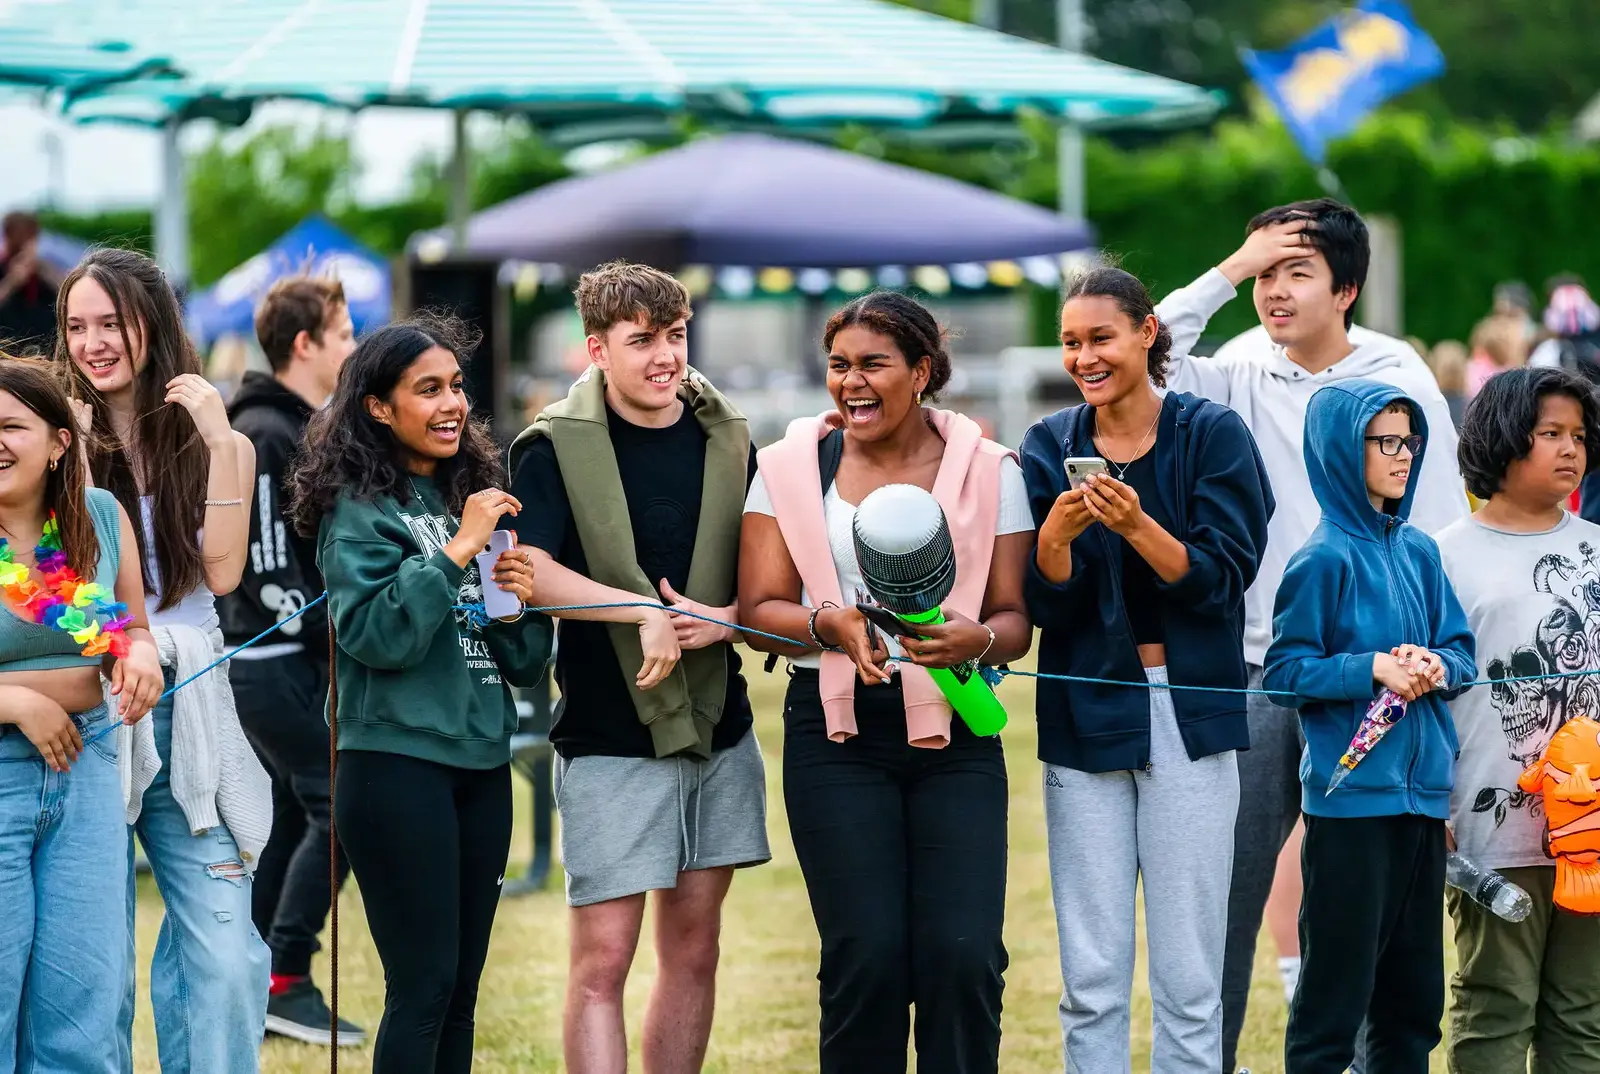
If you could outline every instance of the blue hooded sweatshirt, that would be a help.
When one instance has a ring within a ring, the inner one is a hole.
[[[1404,496],[1389,514],[1372,507],[1365,481],[1366,433],[1370,421],[1392,402],[1410,406],[1414,431],[1426,438],[1428,430],[1420,408],[1393,385],[1352,378],[1318,390],[1308,405],[1303,450],[1311,486],[1322,509],[1322,519],[1304,546],[1291,559],[1276,596],[1273,640],[1266,656],[1264,684],[1270,690],[1293,696],[1307,741],[1300,765],[1303,812],[1316,817],[1364,817],[1415,814],[1447,820],[1459,742],[1447,702],[1476,674],[1475,643],[1464,612],[1445,574],[1436,542],[1406,521],[1422,467],[1414,460]],[[1330,796],[1325,792],[1333,771],[1380,688],[1373,678],[1374,657],[1406,643],[1425,647],[1442,658],[1447,685],[1408,704],[1406,713]]]

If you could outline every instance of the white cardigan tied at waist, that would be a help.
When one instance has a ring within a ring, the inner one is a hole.
[[[186,685],[174,695],[170,755],[170,788],[194,835],[224,824],[238,846],[242,865],[252,874],[270,834],[272,815],[270,778],[243,733],[224,663]],[[147,716],[134,725],[119,729],[119,760],[128,824],[133,824],[140,816],[143,796],[161,768],[151,716]],[[215,661],[223,649],[220,631],[175,624],[151,627],[163,667],[172,668],[179,684]],[[118,699],[108,695],[107,702],[114,713]]]

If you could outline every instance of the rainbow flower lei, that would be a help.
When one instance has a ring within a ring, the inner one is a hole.
[[[113,594],[100,584],[85,581],[69,566],[61,544],[58,524],[53,511],[44,527],[35,554],[36,565],[46,584],[33,580],[27,567],[14,561],[8,540],[0,537],[0,590],[13,611],[21,617],[70,634],[84,656],[100,656],[108,653],[117,658],[126,656],[131,645],[124,629],[133,621],[126,605],[112,600]]]

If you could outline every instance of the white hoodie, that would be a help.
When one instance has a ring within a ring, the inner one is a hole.
[[[1303,545],[1319,522],[1322,513],[1310,486],[1303,454],[1305,416],[1310,397],[1325,384],[1351,378],[1367,378],[1398,387],[1422,407],[1429,433],[1409,521],[1431,535],[1470,513],[1457,461],[1458,438],[1447,404],[1427,366],[1405,342],[1365,330],[1350,332],[1355,351],[1315,376],[1296,364],[1262,332],[1259,346],[1250,346],[1248,332],[1213,359],[1189,354],[1211,317],[1237,294],[1235,287],[1215,268],[1161,302],[1155,311],[1172,333],[1174,359],[1167,376],[1169,389],[1195,394],[1223,404],[1237,412],[1254,435],[1266,465],[1276,503],[1256,580],[1246,595],[1245,657],[1252,666],[1261,666],[1271,640],[1274,598],[1290,557]]]

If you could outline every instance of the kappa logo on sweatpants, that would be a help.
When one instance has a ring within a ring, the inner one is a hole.
[[[1064,785],[1054,769],[1047,768],[1045,784],[1046,788],[1064,788]]]

